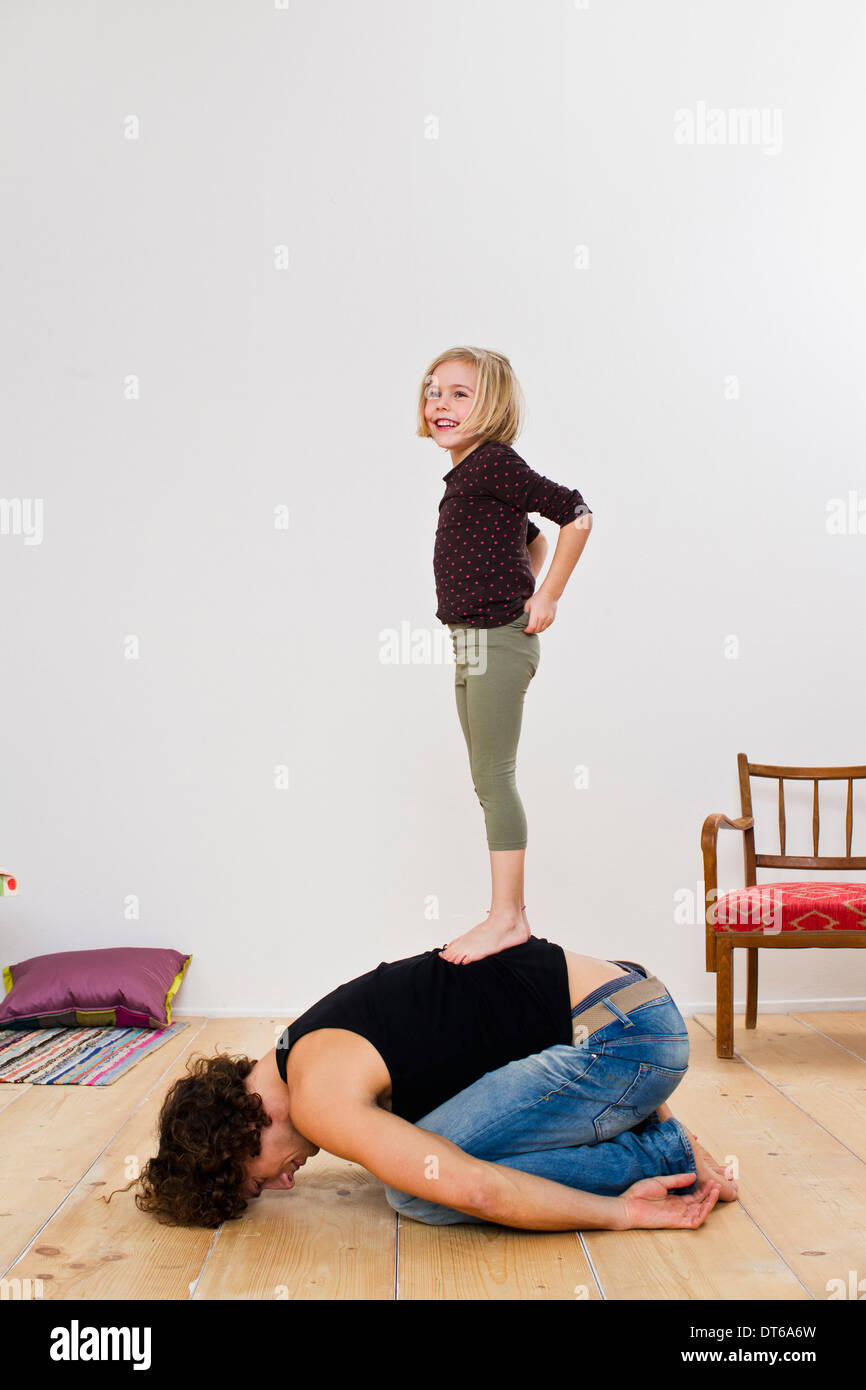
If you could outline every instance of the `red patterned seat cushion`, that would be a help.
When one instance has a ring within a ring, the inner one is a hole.
[[[716,932],[808,932],[866,931],[866,884],[839,882],[779,882],[762,884],[720,895],[710,919]]]

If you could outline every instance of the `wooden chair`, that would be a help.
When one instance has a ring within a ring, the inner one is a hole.
[[[815,768],[750,764],[744,752],[737,755],[742,815],[734,820],[721,813],[711,814],[704,821],[701,838],[704,869],[706,951],[706,970],[716,973],[716,1050],[718,1058],[733,1058],[733,948],[746,947],[747,969],[745,1027],[756,1028],[759,948],[866,947],[866,883],[788,881],[756,884],[756,868],[808,870],[866,870],[866,856],[851,856],[853,821],[853,780],[866,779],[866,766]],[[784,780],[811,780],[814,784],[812,807],[812,856],[786,854]],[[844,856],[819,856],[819,782],[847,780]],[[778,780],[779,855],[756,854],[750,778],[764,777]],[[720,828],[731,828],[743,834],[745,889],[718,896],[717,873],[717,841]]]

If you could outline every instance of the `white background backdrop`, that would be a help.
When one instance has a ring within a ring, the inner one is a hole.
[[[529,403],[517,450],[535,470],[582,492],[595,513],[592,537],[560,604],[527,699],[517,772],[529,822],[526,899],[534,933],[587,953],[644,960],[688,1011],[713,999],[700,925],[676,920],[676,904],[701,888],[700,826],[708,811],[739,814],[735,759],[806,764],[864,763],[863,533],[831,531],[832,499],[864,501],[865,17],[858,3],[531,3],[527,0],[293,0],[281,10],[264,3],[3,5],[3,499],[42,500],[39,544],[8,523],[0,537],[2,608],[0,863],[18,873],[20,894],[0,903],[2,962],[83,946],[170,945],[194,953],[177,1012],[296,1014],[333,986],[378,964],[439,945],[482,918],[490,900],[486,843],[445,660],[382,662],[386,632],[427,634],[444,654],[432,577],[433,538],[449,455],[414,436],[417,387],[436,352],[466,342],[508,354]],[[865,1002],[862,952],[763,952],[761,1003]],[[676,111],[699,111],[761,110],[770,139],[678,143]],[[809,852],[810,783],[789,799],[789,849]],[[722,840],[721,888],[743,884],[740,836]],[[827,800],[822,852],[842,851],[842,790],[833,816]],[[775,851],[775,783],[768,785],[760,849]],[[866,854],[866,796],[855,807],[854,853]]]

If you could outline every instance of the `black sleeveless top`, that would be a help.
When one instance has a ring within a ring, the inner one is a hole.
[[[285,1082],[288,1051],[299,1038],[317,1029],[338,1028],[358,1033],[372,1043],[385,1062],[392,1083],[392,1112],[413,1123],[493,1069],[560,1043],[572,1044],[572,1023],[567,968],[563,948],[542,938],[530,937],[527,942],[468,965],[455,965],[439,957],[437,949],[379,966],[330,992],[286,1028],[277,1043],[275,1061]]]

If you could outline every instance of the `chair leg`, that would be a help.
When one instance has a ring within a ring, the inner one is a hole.
[[[733,946],[730,941],[720,938],[717,942],[716,1001],[716,1053],[718,1058],[733,1058]]]
[[[758,989],[758,948],[747,948],[747,984],[745,1018],[745,1027],[752,1029],[756,1028]]]

